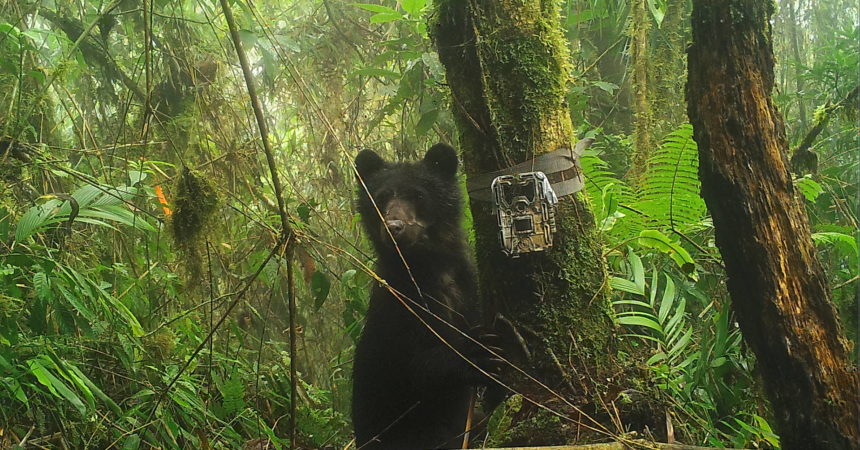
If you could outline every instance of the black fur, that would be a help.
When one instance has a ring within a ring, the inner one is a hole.
[[[358,206],[364,227],[378,255],[377,272],[392,289],[400,293],[406,306],[384,286],[378,284],[373,288],[365,328],[356,349],[354,365],[352,415],[358,447],[365,449],[409,449],[460,448],[472,387],[489,383],[489,379],[449,348],[429,328],[483,369],[494,374],[499,370],[499,360],[441,321],[446,321],[491,345],[492,335],[469,328],[477,323],[477,296],[476,277],[461,224],[462,202],[456,176],[458,161],[455,149],[439,143],[429,150],[422,161],[413,163],[388,163],[370,150],[363,150],[355,159],[359,177]]]

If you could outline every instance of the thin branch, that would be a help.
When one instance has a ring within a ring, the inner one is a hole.
[[[817,155],[811,152],[810,149],[815,140],[824,129],[835,111],[848,104],[857,101],[859,86],[855,86],[844,98],[835,103],[827,103],[821,112],[816,114],[815,124],[809,131],[798,146],[793,150],[790,162],[793,170],[799,175],[806,173],[817,173]]]
[[[276,164],[269,139],[267,126],[260,101],[256,91],[250,65],[241,44],[239,33],[230,7],[227,0],[220,0],[220,2],[241,67],[251,103],[257,123],[264,151],[271,176],[274,193],[278,206],[278,211],[281,223],[281,237],[278,243],[284,247],[279,249],[286,262],[289,314],[290,375],[291,392],[290,397],[290,449],[296,449],[297,376],[296,367],[297,351],[295,290],[293,277],[292,256],[294,245],[293,233],[289,224],[280,181]]]

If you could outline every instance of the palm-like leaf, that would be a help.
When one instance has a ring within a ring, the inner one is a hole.
[[[74,218],[75,221],[93,224],[113,228],[106,220],[148,231],[153,231],[154,227],[129,209],[125,203],[129,199],[137,192],[137,188],[84,185],[70,195],[77,204],[78,210]],[[44,231],[52,225],[67,221],[72,213],[72,202],[52,199],[42,204],[31,207],[20,219],[16,229],[15,240],[20,243],[36,233]]]

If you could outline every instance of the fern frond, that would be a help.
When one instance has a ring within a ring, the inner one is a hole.
[[[603,211],[606,207],[604,203],[604,192],[611,191],[620,206],[619,210],[624,216],[618,219],[608,234],[620,241],[637,235],[644,228],[644,223],[640,214],[632,211],[627,208],[637,204],[639,200],[635,191],[608,169],[608,164],[594,154],[585,154],[581,159],[581,164],[586,181],[586,192],[595,212]]]
[[[646,215],[648,223],[660,227],[666,226],[679,231],[700,224],[707,212],[704,202],[700,195],[700,184],[698,176],[698,156],[696,144],[692,137],[692,125],[685,124],[667,135],[662,144],[649,160],[649,166],[642,179],[638,206]]]

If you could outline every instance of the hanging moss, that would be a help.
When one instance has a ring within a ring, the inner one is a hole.
[[[184,166],[177,181],[175,192],[174,210],[170,224],[170,230],[175,244],[183,252],[184,263],[189,273],[192,284],[200,278],[199,250],[203,241],[204,232],[207,230],[209,222],[219,203],[219,198],[210,180],[198,173]]]
[[[176,336],[170,328],[165,327],[156,333],[145,336],[142,340],[146,360],[151,363],[154,362],[160,363],[168,360],[173,356],[176,345]]]
[[[185,167],[181,173],[175,189],[176,195],[175,199],[174,212],[171,223],[171,230],[175,243],[180,247],[186,248],[198,240],[207,223],[219,202],[217,194],[210,182],[203,176]]]

